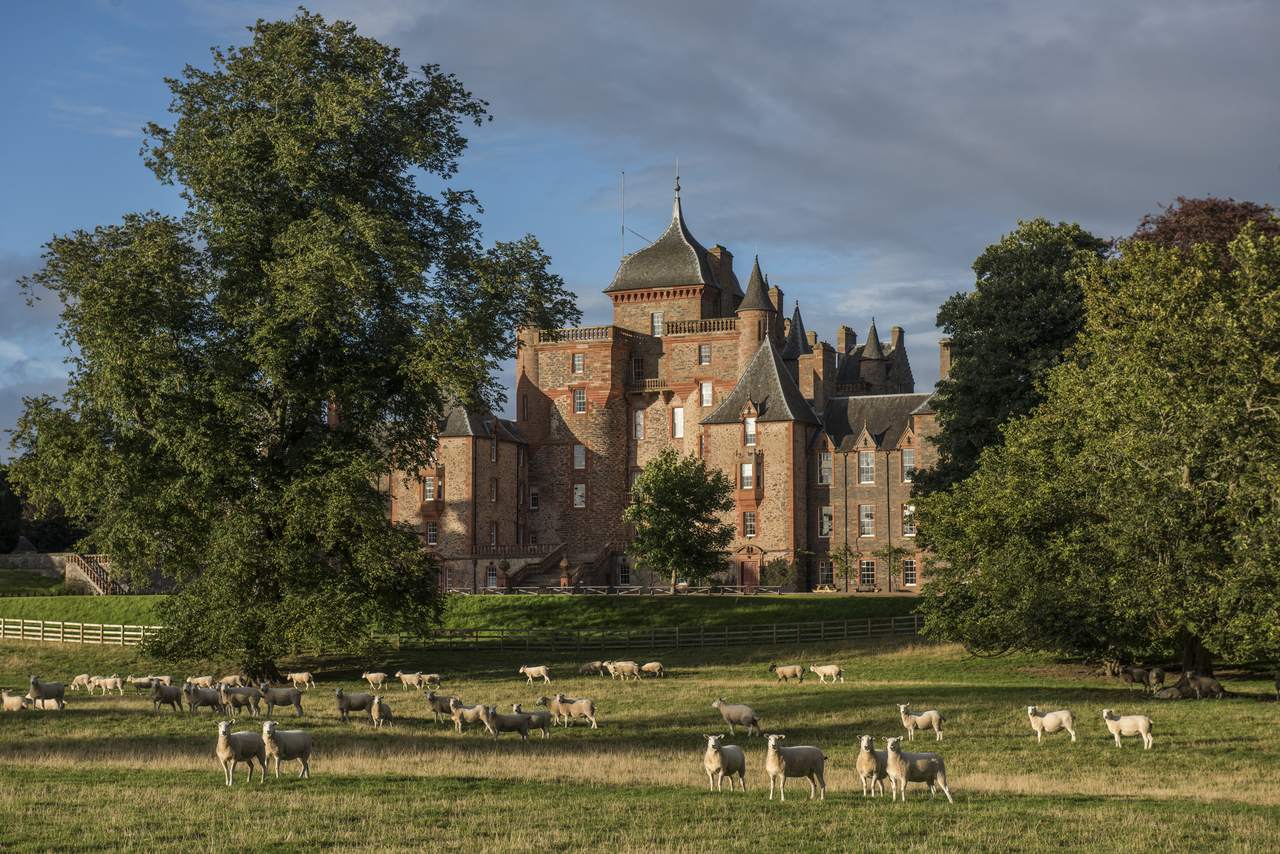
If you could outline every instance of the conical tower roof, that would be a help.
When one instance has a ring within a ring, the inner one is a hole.
[[[809,343],[797,300],[790,324],[787,338],[782,353],[782,359],[791,360],[799,358],[799,356],[812,353],[812,348]]]
[[[884,355],[876,327],[875,322],[873,317],[868,333],[867,341],[862,350],[861,355],[863,359],[883,359]]]
[[[736,311],[739,313],[750,310],[763,311],[776,311],[769,297],[763,274],[761,272],[757,255],[754,261],[745,296]]]
[[[680,197],[680,186],[677,178],[671,223],[661,236],[648,246],[624,257],[606,293],[621,291],[703,284],[717,285],[705,248],[694,238],[684,221]]]

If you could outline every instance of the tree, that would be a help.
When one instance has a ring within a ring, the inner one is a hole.
[[[839,547],[831,551],[830,556],[835,574],[842,579],[845,592],[849,590],[851,579],[856,578],[859,567],[860,555],[849,547],[846,541]]]
[[[679,576],[695,582],[706,580],[726,569],[725,553],[734,536],[734,529],[721,521],[721,515],[733,509],[732,483],[720,469],[708,469],[704,461],[691,455],[687,456],[672,448],[666,448],[647,463],[636,478],[632,488],[631,500],[623,515],[625,521],[634,527],[634,536],[628,550],[635,558],[655,571],[670,575],[673,593]]]
[[[891,593],[895,588],[895,584],[898,577],[902,559],[912,554],[913,551],[894,545],[888,545],[873,552],[873,556],[877,557],[885,561],[888,589]]]
[[[1020,648],[1106,656],[1179,655],[1185,668],[1211,671],[1214,656],[1273,657],[1280,648],[1280,506],[1275,502],[1280,473],[1280,238],[1263,236],[1250,224],[1227,250],[1208,242],[1184,250],[1136,240],[1123,245],[1117,259],[1092,263],[1081,277],[1086,297],[1086,325],[1069,360],[1048,376],[1045,401],[1030,417],[1008,424],[1002,445],[984,451],[978,471],[950,493],[933,494],[918,502],[922,532],[936,555],[923,608],[929,632],[990,652]]]
[[[30,399],[14,436],[13,479],[39,508],[60,501],[70,516],[91,526],[90,541],[136,580],[158,569],[181,585],[162,611],[167,630],[152,643],[153,652],[174,656],[235,656],[251,671],[270,671],[274,658],[303,648],[357,648],[374,630],[419,630],[438,616],[437,568],[412,529],[392,523],[376,481],[388,472],[414,472],[433,455],[438,424],[452,400],[498,405],[492,367],[514,352],[516,327],[555,327],[578,318],[577,309],[533,237],[483,247],[472,193],[448,188],[431,197],[417,187],[422,174],[442,183],[453,175],[466,144],[462,124],[486,119],[485,105],[435,65],[410,72],[394,49],[357,34],[353,26],[300,11],[293,20],[255,23],[248,45],[213,51],[211,69],[190,67],[169,83],[173,124],[147,126],[146,162],[161,181],[178,185],[187,208],[181,217],[132,213],[119,223],[54,238],[46,247],[43,268],[23,283],[29,291],[48,287],[62,300],[61,331],[74,356],[64,401]]]
[[[938,463],[919,477],[915,488],[923,493],[948,488],[973,472],[983,448],[1000,443],[1000,425],[1030,412],[1042,400],[1038,384],[1060,362],[1079,331],[1082,320],[1082,293],[1074,273],[1086,262],[1104,257],[1111,245],[1072,223],[1052,224],[1043,218],[1020,222],[1018,228],[991,246],[974,262],[975,290],[955,294],[942,305],[936,322],[951,339],[951,374],[940,382],[933,403],[941,430],[933,439],[938,451]]]
[[[1179,196],[1173,204],[1163,208],[1159,214],[1145,214],[1131,239],[1189,251],[1195,244],[1212,243],[1225,250],[1247,224],[1253,223],[1261,234],[1274,235],[1280,234],[1280,221],[1270,205],[1212,197],[1190,198]],[[1230,263],[1232,255],[1224,250],[1219,256],[1224,263]]]

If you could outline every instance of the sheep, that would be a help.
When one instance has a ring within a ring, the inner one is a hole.
[[[232,787],[235,766],[243,761],[247,767],[246,783],[251,782],[254,760],[257,759],[260,767],[260,784],[265,783],[266,756],[263,738],[254,732],[230,733],[231,722],[223,721],[218,724],[218,737],[214,753],[223,767],[226,785]]]
[[[665,670],[663,664],[658,661],[652,661],[641,666],[640,669],[643,673],[646,673],[658,678],[665,677]]]
[[[215,685],[217,680],[212,675],[189,677],[185,681],[192,685],[200,687],[211,688]]]
[[[934,753],[905,753],[901,751],[902,737],[891,737],[886,740],[886,772],[891,784],[894,802],[900,792],[903,804],[905,803],[907,782],[923,782],[929,786],[930,796],[934,796],[936,787],[942,790],[949,803],[954,803],[947,784],[945,765],[941,755]]]
[[[380,690],[388,677],[385,672],[364,672],[361,676],[362,680],[368,682],[372,690]]]
[[[831,678],[833,684],[838,680],[843,683],[844,680],[842,668],[838,665],[833,664],[820,666],[810,665],[809,671],[819,675],[821,682],[825,684],[827,676]]]
[[[29,692],[27,696],[39,709],[49,700],[55,701],[56,707],[60,710],[65,708],[65,689],[62,683],[40,681],[37,676],[33,675],[29,677]]]
[[[1042,712],[1034,705],[1029,705],[1026,710],[1031,726],[1037,737],[1037,744],[1042,742],[1043,733],[1055,733],[1061,730],[1067,731],[1070,735],[1072,743],[1076,741],[1076,735],[1074,729],[1074,716],[1070,710],[1061,710],[1053,712]]]
[[[168,686],[172,686],[172,677],[168,675],[149,675],[147,678],[152,681],[153,684],[158,682],[159,683]]]
[[[290,672],[284,674],[284,681],[290,683],[296,688],[302,690],[309,690],[315,687],[315,681],[312,672],[302,671],[300,672]]]
[[[568,727],[572,718],[583,717],[590,721],[592,730],[598,728],[595,702],[588,698],[571,698],[559,692],[552,698],[540,697],[535,704],[547,707],[555,718],[561,718],[563,726]]]
[[[544,739],[549,737],[549,727],[553,724],[551,712],[537,710],[529,712],[524,712],[520,703],[515,703],[512,707],[513,714],[522,714],[530,719],[529,729],[540,729]]]
[[[232,686],[220,682],[219,691],[224,708],[228,708],[234,720],[239,709],[248,708],[252,716],[256,717],[260,716],[260,705],[263,695],[259,688]]]
[[[302,697],[302,692],[295,687],[272,688],[266,681],[258,686],[267,707],[266,714],[272,716],[275,705],[288,706],[294,706],[295,716],[303,716]]]
[[[370,715],[375,728],[379,728],[385,723],[392,719],[391,707],[384,701],[382,695],[374,695]]]
[[[1136,685],[1140,687],[1145,687],[1148,676],[1146,669],[1130,666],[1126,666],[1121,668],[1119,675],[1121,682],[1131,687]]]
[[[458,698],[441,696],[432,691],[424,695],[427,702],[432,711],[436,723],[440,723],[442,719],[441,715],[448,716],[451,714],[450,706],[451,702]]]
[[[278,722],[269,719],[262,724],[262,739],[267,757],[274,759],[275,778],[279,778],[279,767],[282,760],[299,760],[301,765],[299,778],[310,779],[309,761],[313,748],[313,739],[309,732],[301,730],[277,730]]]
[[[613,679],[620,679],[625,682],[629,677],[635,680],[641,679],[641,670],[639,664],[633,661],[604,661],[603,665]]]
[[[1178,700],[1187,699],[1188,695],[1177,684],[1160,689],[1152,694],[1152,698],[1163,700]]]
[[[932,728],[935,733],[937,742],[943,739],[942,731],[942,724],[946,718],[936,710],[929,710],[916,714],[909,711],[910,704],[898,705],[901,721],[908,733],[908,740],[914,740],[914,732],[918,729],[927,729]]]
[[[1127,736],[1140,735],[1144,745],[1144,749],[1151,749],[1153,741],[1152,733],[1153,725],[1150,717],[1139,715],[1117,716],[1112,709],[1103,709],[1102,715],[1108,729],[1113,736],[1117,748],[1122,747],[1121,736]]]
[[[1166,677],[1164,670],[1158,667],[1150,669],[1147,675],[1147,686],[1150,691],[1154,693],[1163,687]]]
[[[423,675],[424,686],[428,688],[437,688],[441,686],[443,679],[442,675],[437,673],[428,673]]]
[[[108,677],[92,677],[90,684],[90,694],[94,694],[97,689],[102,689],[103,695],[107,695],[112,690],[116,690],[120,696],[123,696],[123,688],[124,682],[116,673]]]
[[[597,675],[601,676],[605,675],[606,671],[604,667],[604,662],[600,661],[594,661],[583,664],[578,671],[578,675]]]
[[[340,717],[344,722],[349,721],[349,712],[354,711],[365,711],[368,718],[372,723],[374,695],[369,693],[358,693],[346,694],[340,686],[335,691],[336,706]]]
[[[781,800],[785,803],[785,778],[790,777],[804,777],[811,783],[811,800],[818,794],[820,800],[825,800],[826,786],[824,772],[826,757],[819,748],[811,746],[784,747],[779,743],[785,739],[785,735],[771,734],[765,736],[767,743],[765,769],[770,781],[770,800],[772,800],[775,782],[777,782]]]
[[[1177,685],[1185,694],[1194,694],[1197,699],[1201,699],[1206,696],[1221,699],[1226,693],[1218,680],[1213,677],[1194,673],[1183,672]]]
[[[5,712],[21,711],[26,710],[30,702],[24,695],[14,694],[5,689],[0,694],[0,701],[2,701],[2,707]]]
[[[875,796],[878,788],[879,794],[883,796],[883,782],[887,775],[887,751],[874,751],[874,738],[869,735],[864,735],[859,738],[860,750],[855,762],[855,769],[862,783],[863,797]]]
[[[136,677],[131,674],[125,677],[125,682],[134,687],[138,693],[148,692],[153,684],[153,678],[149,676],[144,676]]]
[[[521,714],[500,714],[495,707],[481,705],[481,718],[495,741],[501,732],[518,732],[521,736],[522,741],[527,741],[530,727],[530,720],[528,716]]]
[[[786,682],[792,679],[796,679],[802,683],[804,676],[804,670],[802,666],[798,665],[779,665],[775,663],[771,663],[769,667],[769,671],[775,674],[778,682]]]
[[[744,704],[726,704],[722,698],[718,698],[710,705],[719,711],[725,723],[729,726],[731,734],[736,734],[735,725],[741,725],[747,727],[747,736],[751,736],[753,729],[757,734],[761,734],[760,722],[755,712],[748,706]]]
[[[464,723],[481,723],[492,734],[492,729],[489,723],[485,718],[485,707],[481,705],[466,706],[456,698],[450,698],[450,712],[457,733],[462,733]]]
[[[85,673],[76,676],[69,682],[68,686],[69,690],[75,691],[83,689],[88,689],[91,683],[92,678],[89,674]]]
[[[703,757],[703,766],[708,778],[709,789],[713,791],[723,791],[722,786],[723,780],[727,775],[730,780],[732,793],[734,787],[734,775],[737,775],[741,790],[745,792],[745,778],[746,768],[745,755],[741,747],[733,745],[726,745],[721,743],[726,736],[704,734],[703,738],[707,741]]]
[[[232,687],[244,687],[249,685],[248,680],[243,676],[239,674],[235,674],[222,677],[218,682]]]
[[[527,684],[532,684],[536,678],[541,678],[545,684],[550,682],[549,667],[545,665],[533,666],[526,665],[519,668],[518,673],[527,677]]]
[[[183,700],[183,689],[179,686],[172,686],[153,681],[150,696],[153,703],[153,711],[158,713],[162,705],[169,705],[176,714],[180,714]]]
[[[217,690],[198,686],[188,682],[183,685],[182,691],[187,701],[189,714],[194,714],[197,709],[203,707],[208,707],[218,714],[225,714],[225,708],[223,704],[221,695]]]
[[[425,683],[424,675],[421,672],[407,673],[397,670],[394,676],[401,681],[402,691],[407,690],[412,687],[421,689]]]

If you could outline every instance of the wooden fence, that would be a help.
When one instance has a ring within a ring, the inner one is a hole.
[[[12,619],[0,618],[0,639],[127,646],[138,645],[144,638],[161,630],[160,626],[144,626]]]

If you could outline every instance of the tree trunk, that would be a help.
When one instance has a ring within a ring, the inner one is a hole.
[[[674,569],[671,575],[670,590],[672,595],[676,594],[677,577],[677,573]]]
[[[1209,676],[1213,676],[1213,656],[1203,645],[1198,637],[1190,633],[1184,633],[1182,637],[1181,650],[1181,665],[1184,673],[1197,673]]]
[[[243,669],[250,682],[256,685],[263,681],[279,683],[284,681],[283,676],[272,659],[244,662]]]

